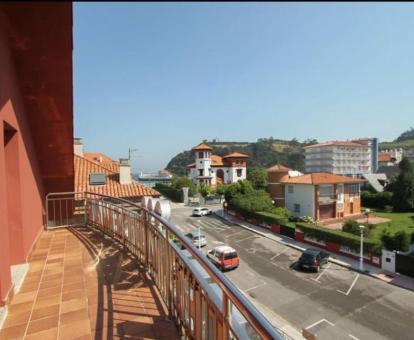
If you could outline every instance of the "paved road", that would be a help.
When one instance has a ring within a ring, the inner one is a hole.
[[[238,251],[241,259],[239,268],[225,273],[235,285],[257,303],[261,304],[287,321],[297,329],[307,328],[320,339],[362,339],[414,339],[414,293],[331,263],[318,273],[302,272],[295,267],[295,262],[300,255],[299,251],[222,220],[215,216],[191,217],[191,208],[174,206],[172,212],[171,222],[184,231],[197,230],[198,225],[207,237],[208,245],[202,249],[204,253],[218,244],[228,244]]]

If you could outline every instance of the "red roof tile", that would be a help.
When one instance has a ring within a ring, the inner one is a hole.
[[[363,147],[368,148],[369,146],[361,144],[356,142],[346,141],[330,141],[322,143],[316,144],[315,144],[304,147],[305,149],[307,148],[311,148],[327,146],[342,146]]]
[[[335,175],[330,173],[311,173],[300,176],[287,178],[282,180],[283,183],[294,184],[307,184],[314,185],[323,184],[354,183],[362,183],[367,181],[363,179],[360,179],[344,176]]]
[[[277,164],[278,165],[275,165],[267,169],[268,172],[283,172],[290,171],[291,169],[285,166]]]
[[[211,150],[213,149],[209,146],[205,144],[202,143],[193,148],[193,150]]]
[[[98,163],[115,172],[119,172],[119,161],[112,160],[112,159],[104,154],[100,153],[85,153],[84,156],[87,160],[93,161]]]
[[[387,152],[383,152],[378,155],[378,161],[383,162],[390,162],[391,160],[391,154]]]
[[[129,198],[135,198],[145,196],[161,196],[158,192],[137,182],[133,179],[130,184],[119,184],[119,163],[118,166],[118,172],[113,170],[105,164],[86,159],[75,154],[74,158],[75,168],[75,191],[80,192],[87,191],[116,197]],[[89,185],[89,173],[105,173],[107,176],[107,181],[106,185]]]
[[[223,157],[222,156],[223,160],[225,158],[246,158],[250,157],[248,155],[237,152],[234,152],[230,154]]]

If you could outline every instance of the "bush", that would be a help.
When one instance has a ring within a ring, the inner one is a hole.
[[[388,191],[385,191],[377,193],[372,193],[367,191],[363,191],[361,194],[361,202],[362,206],[367,207],[381,209],[385,209],[385,206],[392,206],[392,193]]]
[[[261,222],[263,222],[269,225],[286,225],[288,222],[288,218],[284,215],[275,214],[267,212],[258,212],[254,214],[254,217],[258,219]]]
[[[177,176],[173,177],[171,184],[171,187],[175,189],[180,190],[184,187],[188,187],[189,189],[189,196],[191,196],[191,197],[195,196],[197,192],[197,188],[190,178],[184,176],[180,177],[175,177]]]
[[[183,202],[183,193],[181,189],[177,189],[172,187],[171,186],[160,183],[156,183],[154,189],[158,191],[163,195],[175,202]]]
[[[251,212],[264,212],[262,211],[272,212],[275,210],[271,199],[268,193],[264,191],[260,190],[255,190],[250,193],[246,194],[238,194],[232,198],[231,203],[236,209],[236,210],[241,209]]]
[[[406,231],[402,230],[401,230],[399,231],[398,231],[394,234],[392,234],[388,231],[383,233],[381,237],[381,240],[383,244],[384,248],[385,248],[390,251],[402,251],[404,252],[409,250],[410,244],[410,236]]]
[[[303,223],[297,223],[296,226],[305,233],[304,234],[321,241],[327,242],[331,242],[345,246],[349,247],[351,249],[356,252],[360,250],[360,237],[349,233],[337,230],[329,229]],[[368,239],[364,239],[364,253],[379,254],[381,253],[381,243],[377,240]]]

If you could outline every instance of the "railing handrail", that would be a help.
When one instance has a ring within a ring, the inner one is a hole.
[[[72,192],[50,193],[46,194],[46,202],[51,196],[56,195],[62,196],[67,195],[83,195],[86,200],[88,195],[96,196],[117,201],[139,209],[145,212],[153,217],[161,223],[173,233],[186,247],[191,254],[214,279],[216,284],[228,295],[231,301],[237,308],[240,312],[259,334],[263,339],[284,339],[270,323],[245,296],[241,294],[237,287],[221,272],[216,268],[198,248],[187,238],[184,235],[177,227],[146,207],[126,199],[111,196],[93,192],[86,191],[84,192]],[[182,258],[182,255],[173,248],[172,249]]]

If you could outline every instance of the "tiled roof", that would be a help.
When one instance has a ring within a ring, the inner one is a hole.
[[[381,152],[383,153],[379,153],[378,157],[378,161],[385,162],[390,162],[391,160],[391,154],[387,152]]]
[[[119,184],[119,172],[114,171],[109,167],[103,164],[76,155],[74,156],[75,170],[75,191],[80,192],[87,191],[112,196],[117,197],[130,198],[146,196],[159,196],[160,194],[156,191],[139,183],[134,180],[132,180],[130,184]],[[106,185],[89,185],[89,173],[105,173],[107,176],[107,181]]]
[[[214,166],[218,167],[220,166],[224,166],[223,162],[222,157],[221,157],[217,155],[213,155],[211,156],[212,164],[213,168]]]
[[[367,147],[369,146],[358,143],[349,141],[330,141],[326,142],[312,145],[310,145],[303,148],[307,149],[305,148],[311,148],[327,146],[343,146],[362,147],[369,148]]]
[[[222,156],[223,160],[225,158],[246,158],[250,157],[248,155],[237,152],[234,152],[230,154],[223,157]]]
[[[286,170],[286,172],[291,170],[291,169],[285,166],[277,164],[278,165],[275,165],[267,169],[267,172],[277,172],[281,171],[285,172]]]
[[[193,163],[191,163],[185,166],[188,168],[194,168],[196,164],[194,161]]]
[[[193,150],[211,150],[213,149],[209,146],[205,144],[202,143],[193,148]]]
[[[100,153],[84,153],[84,158],[91,161],[97,162],[102,165],[111,170],[118,173],[119,171],[119,161],[115,161],[113,160],[109,157],[104,154]]]
[[[335,175],[330,173],[311,173],[300,176],[287,178],[282,180],[283,183],[294,184],[310,184],[312,185],[325,184],[352,183],[362,183],[367,181],[363,179],[360,179],[344,176]]]

